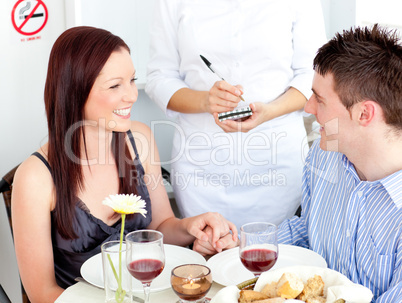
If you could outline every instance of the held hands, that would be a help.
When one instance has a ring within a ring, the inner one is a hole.
[[[235,247],[239,245],[239,240],[234,238],[234,234],[230,233],[221,236],[221,237],[216,243],[214,248],[213,244],[212,236],[213,238],[212,232],[212,228],[208,226],[204,229],[204,233],[208,235],[208,240],[206,241],[196,239],[193,245],[193,250],[198,252],[204,256],[209,255],[213,255],[222,251],[228,249]]]
[[[212,114],[221,112],[230,111],[237,107],[237,106],[240,101],[240,96],[243,94],[242,87],[239,85],[234,86],[225,81],[217,81],[212,87],[209,91],[208,98],[205,105],[206,109],[205,111]]]
[[[236,226],[231,222],[227,220],[221,215],[218,213],[206,213],[192,218],[194,221],[189,230],[189,233],[196,237],[193,247],[194,250],[197,251],[203,255],[211,255],[226,249],[234,247],[238,245],[238,234]]]

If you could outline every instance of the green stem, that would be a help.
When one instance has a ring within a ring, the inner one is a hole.
[[[116,279],[117,282],[118,280],[118,276],[116,271],[114,267],[114,265],[110,256],[110,254],[107,254],[108,259],[111,267],[112,269],[112,271]]]
[[[121,254],[122,248],[122,243],[124,234],[125,222],[125,218],[126,214],[122,214],[121,217],[122,217],[122,221],[120,237],[119,257],[119,269],[120,285],[121,288],[122,267],[121,258],[122,258]]]
[[[125,214],[121,214],[122,219],[121,228],[120,238],[119,255],[119,272],[118,287],[116,293],[116,301],[118,302],[122,302],[124,298],[125,294],[125,291],[123,291],[122,286],[122,253],[121,255],[122,249],[122,243],[124,234],[125,224],[125,219],[126,215]]]
[[[119,270],[118,268],[119,273],[117,275],[117,273],[114,266],[110,256],[109,253],[107,256],[114,275],[118,284],[118,286],[115,295],[116,302],[123,302],[126,293],[122,288],[122,253],[121,255],[122,249],[122,243],[124,234],[125,222],[125,214],[122,214],[122,221],[120,238],[119,251]]]

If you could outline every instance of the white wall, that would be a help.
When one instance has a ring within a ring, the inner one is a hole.
[[[16,0],[1,0],[0,5],[0,90],[1,94],[0,101],[0,148],[0,176],[2,176],[13,167],[26,158],[41,145],[46,138],[47,130],[43,98],[44,83],[46,75],[48,58],[51,47],[56,39],[65,28],[64,5],[64,0],[50,1],[45,1],[49,14],[48,22],[42,31],[34,36],[40,36],[39,40],[21,42],[20,39],[25,37],[17,32],[13,27],[10,20],[11,12]]]
[[[356,0],[356,24],[363,25],[367,25],[375,23],[378,23],[397,30],[402,31],[402,20],[401,16],[402,8],[402,1],[398,0]]]
[[[127,43],[131,50],[134,65],[136,69],[137,85],[142,89],[146,81],[146,67],[148,59],[149,39],[149,31],[151,24],[154,5],[155,0],[113,0],[113,6],[109,0],[70,0],[71,4],[70,5],[74,10],[68,12],[67,20],[68,26],[79,25],[86,25],[104,28],[121,37]]]
[[[170,162],[171,148],[173,139],[173,135],[175,128],[171,124],[162,111],[146,94],[144,90],[140,88],[138,99],[132,109],[131,114],[133,120],[139,121],[144,123],[151,127],[152,131],[153,131],[160,155],[161,165],[170,171]]]
[[[356,22],[356,0],[327,0],[329,3],[329,17],[328,21],[329,25],[329,29],[327,29],[328,34],[328,38],[332,38],[336,32],[342,32],[343,29],[350,29]]]
[[[325,21],[327,37],[332,38],[336,32],[341,32],[345,29],[349,29],[354,26],[369,26],[375,23],[394,29],[396,29],[402,32],[402,20],[401,16],[402,6],[402,1],[398,0],[384,0],[380,1],[376,0],[321,0]]]

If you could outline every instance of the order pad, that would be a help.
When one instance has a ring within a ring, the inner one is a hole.
[[[220,122],[221,122],[228,119],[234,120],[252,115],[251,107],[247,106],[246,107],[238,108],[231,111],[220,113],[218,114],[218,118]]]

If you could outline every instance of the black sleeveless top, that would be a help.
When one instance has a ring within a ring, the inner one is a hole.
[[[105,241],[120,240],[121,219],[111,226],[108,225],[101,220],[93,216],[83,201],[78,200],[75,207],[75,219],[73,225],[78,238],[73,240],[62,238],[54,226],[54,216],[53,212],[51,213],[52,225],[52,240],[55,272],[56,280],[59,286],[63,288],[67,288],[75,283],[75,278],[80,276],[80,269],[83,263],[89,258],[101,252],[101,246]],[[125,224],[125,234],[135,230],[144,229],[151,223],[152,216],[151,209],[151,204],[148,191],[143,178],[145,172],[141,163],[131,131],[126,132],[129,137],[135,153],[134,165],[135,165],[140,182],[137,188],[138,193],[146,203],[146,207],[147,213],[145,218],[140,214],[135,214],[129,219],[127,218]],[[32,153],[43,161],[50,171],[50,165],[40,153]]]

